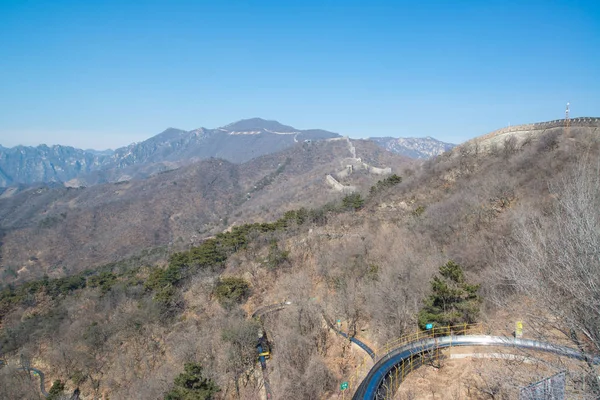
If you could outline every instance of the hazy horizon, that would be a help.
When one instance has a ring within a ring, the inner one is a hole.
[[[571,102],[572,116],[600,116],[600,55],[592,49],[600,48],[600,3],[593,1],[502,1],[450,3],[432,0],[423,2],[381,1],[278,2],[265,0],[258,3],[189,1],[124,3],[110,0],[102,3],[40,0],[26,3],[11,1],[0,4],[0,129],[0,144],[4,146],[54,144],[101,150],[143,141],[171,126],[182,129],[212,128],[252,116],[276,120],[299,129],[320,128],[356,138],[375,136],[410,137],[432,136],[445,142],[458,143],[505,126],[564,118],[565,103]]]
[[[190,129],[179,128],[175,126],[167,127],[158,132],[152,133],[145,136],[142,134],[139,135],[140,139],[132,141],[111,147],[106,147],[82,146],[74,145],[70,143],[54,143],[42,142],[18,143],[9,145],[0,142],[0,146],[7,148],[19,146],[29,146],[36,147],[42,145],[52,146],[55,145],[70,146],[76,148],[87,150],[94,150],[99,151],[112,150],[132,144],[144,141],[163,132],[167,129],[173,128],[188,131],[201,128],[210,129],[214,129],[222,127],[230,123],[236,122],[240,120],[236,120],[228,123],[213,127],[201,126]],[[58,137],[75,138],[75,141],[82,138],[81,133],[83,132],[72,132],[54,132],[56,137]],[[369,137],[398,137],[406,138],[415,137],[424,138],[431,135],[416,136],[370,135]],[[292,126],[295,128],[300,130],[317,129],[322,129],[324,128],[315,126],[302,127]],[[341,132],[335,130],[325,129],[331,132],[339,134],[343,136],[348,136]],[[353,139],[358,139],[367,138],[367,136],[357,137],[349,136]],[[275,120],[276,121],[284,125],[291,125],[284,122]],[[33,137],[37,136],[31,132],[27,132]],[[120,136],[118,134],[111,135],[114,137]],[[127,134],[126,138],[131,138],[131,136]],[[115,138],[115,143],[119,139]]]

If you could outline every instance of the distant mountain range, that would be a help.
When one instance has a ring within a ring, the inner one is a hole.
[[[42,145],[36,147],[18,146],[11,148],[0,147],[0,188],[18,184],[47,183],[57,183],[69,186],[87,186],[105,182],[113,182],[146,177],[161,172],[173,169],[202,159],[219,158],[235,163],[243,163],[260,156],[275,153],[290,147],[299,142],[339,138],[340,134],[318,129],[301,130],[273,121],[254,118],[243,120],[214,129],[201,128],[189,131],[171,128],[147,140],[111,151],[82,150],[68,146],[56,145],[52,146]],[[371,138],[376,143],[389,151],[415,158],[427,158],[438,154],[454,146],[431,138],[419,139]]]
[[[371,141],[362,140],[352,141],[351,148],[347,139],[302,142],[281,151],[238,164],[218,159],[206,159],[150,176],[146,179],[104,183],[82,188],[65,187],[61,184],[21,185],[0,189],[0,285],[10,283],[14,278],[29,279],[43,275],[56,276],[64,272],[63,268],[75,271],[119,260],[158,246],[168,246],[170,250],[185,248],[234,225],[257,221],[270,221],[278,218],[286,211],[303,207],[314,209],[340,198],[341,194],[332,188],[325,176],[332,173],[344,184],[365,192],[382,177],[360,166],[342,178],[335,174],[357,158],[372,166],[391,169],[395,173],[402,174],[408,169],[415,170],[416,161],[383,150]]]
[[[372,137],[368,139],[373,141],[381,147],[385,148],[386,150],[412,158],[421,159],[427,159],[441,154],[456,146],[453,144],[440,141],[431,137],[419,138],[403,138],[381,137]]]

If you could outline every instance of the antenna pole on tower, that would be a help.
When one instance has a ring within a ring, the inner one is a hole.
[[[566,107],[565,116],[565,121],[566,135],[569,136],[570,124],[570,117],[569,115],[570,111],[569,106],[570,108],[570,103],[567,103]]]

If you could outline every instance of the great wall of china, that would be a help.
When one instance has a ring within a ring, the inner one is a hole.
[[[485,141],[508,133],[537,131],[558,128],[565,128],[568,122],[564,119],[550,121],[518,125],[506,127],[499,129],[475,139],[479,141]],[[583,127],[600,128],[600,117],[580,117],[569,119],[569,126],[572,128]]]
[[[356,169],[363,169],[374,175],[388,175],[392,173],[391,168],[380,168],[372,166],[364,162],[359,158],[356,157],[356,149],[348,137],[331,139],[329,140],[343,140],[347,141],[349,151],[351,155],[349,162],[342,170],[336,172],[335,175],[339,178],[344,178],[350,176]],[[346,186],[342,184],[330,174],[325,177],[327,184],[337,191],[345,193],[351,193],[357,190],[355,186]]]
[[[551,121],[518,125],[501,128],[482,136],[472,139],[465,143],[467,146],[477,144],[484,148],[488,148],[495,143],[500,144],[502,139],[518,133],[520,140],[524,140],[529,134],[538,134],[550,129],[563,128],[567,127],[567,120],[562,119]],[[376,175],[388,175],[392,173],[391,168],[377,168],[366,163],[356,156],[356,150],[352,143],[348,137],[329,139],[337,141],[342,140],[346,141],[348,145],[348,149],[351,155],[347,160],[344,168],[332,174],[326,175],[325,179],[327,184],[335,190],[344,193],[351,193],[357,190],[355,186],[346,186],[339,182],[335,177],[342,179],[351,175],[354,171],[362,169]],[[589,128],[596,129],[600,134],[600,117],[580,117],[568,119],[568,124],[571,129],[580,128]]]

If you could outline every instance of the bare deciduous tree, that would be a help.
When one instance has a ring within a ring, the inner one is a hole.
[[[556,199],[555,208],[547,215],[524,216],[517,224],[512,242],[506,253],[507,261],[501,270],[503,282],[507,287],[532,298],[547,311],[546,323],[561,331],[583,352],[600,352],[600,212],[600,177],[598,173],[599,166],[582,161],[570,175],[550,187],[550,192]],[[600,386],[594,378],[595,386],[589,389],[600,395]],[[588,370],[591,377],[597,375],[590,363]]]
[[[42,397],[39,388],[39,381],[26,372],[18,370],[14,367],[7,366],[0,369],[0,398],[5,399],[41,399]]]

